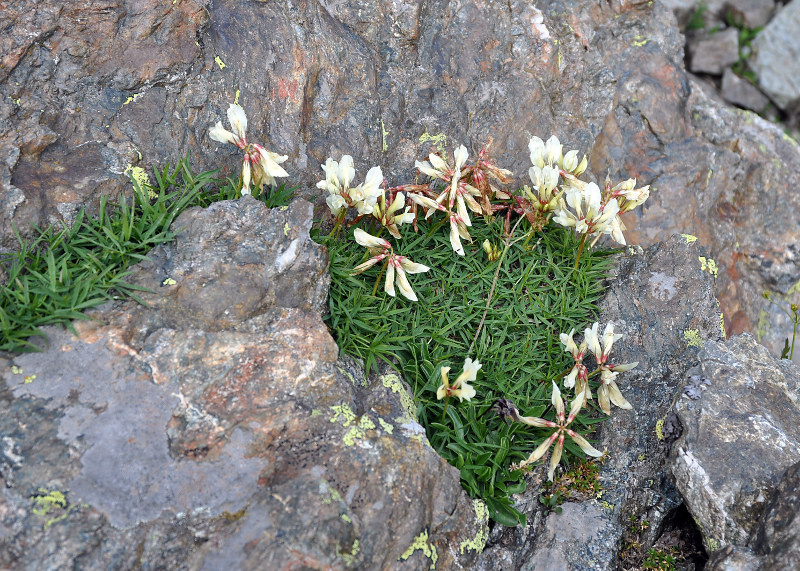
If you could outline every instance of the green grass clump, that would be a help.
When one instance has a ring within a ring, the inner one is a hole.
[[[512,399],[522,415],[552,417],[552,381],[575,364],[560,342],[558,334],[590,325],[604,290],[603,282],[610,264],[609,251],[593,251],[582,258],[576,271],[572,269],[579,243],[572,231],[551,224],[525,244],[523,236],[514,238],[503,260],[494,294],[472,354],[467,354],[483,314],[498,262],[490,262],[480,246],[486,238],[501,249],[505,240],[502,217],[485,224],[477,219],[470,229],[473,244],[465,244],[466,256],[455,256],[446,233],[420,219],[418,233],[407,230],[395,246],[396,252],[431,267],[429,272],[410,276],[411,285],[419,298],[418,304],[385,295],[382,285],[372,294],[380,265],[352,278],[349,271],[370,256],[351,237],[321,240],[329,249],[331,277],[329,323],[343,352],[363,360],[367,371],[375,369],[381,360],[399,370],[414,392],[418,415],[435,450],[461,471],[461,482],[470,495],[486,501],[493,519],[508,526],[524,522],[524,515],[515,509],[509,496],[526,488],[520,471],[511,471],[510,464],[524,460],[553,429],[536,429],[516,423],[507,424],[492,409],[497,398]],[[441,384],[440,367],[450,365],[455,377],[467,356],[484,364],[474,386],[478,396],[465,403],[438,401],[435,393]],[[583,412],[572,427],[584,433],[597,421]],[[564,448],[577,459],[585,454],[568,438]]]
[[[169,228],[180,213],[192,206],[207,206],[215,201],[237,198],[240,184],[231,179],[223,180],[215,178],[217,170],[193,174],[187,156],[173,168],[169,165],[160,170],[154,169],[155,184],[142,186],[134,179],[132,195],[112,204],[103,196],[97,218],[88,217],[82,209],[71,225],[64,224],[34,229],[34,238],[24,239],[17,233],[18,251],[0,254],[0,265],[8,278],[0,293],[0,351],[38,351],[41,346],[31,341],[32,337],[42,336],[41,326],[60,324],[71,327],[71,320],[85,319],[83,311],[119,297],[136,298],[137,288],[125,282],[130,266],[144,259],[150,249],[174,238]],[[281,186],[256,197],[270,207],[286,204],[291,197],[291,189]]]

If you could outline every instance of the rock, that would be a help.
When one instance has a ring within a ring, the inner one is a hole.
[[[750,64],[758,79],[760,89],[770,97],[778,107],[787,112],[795,112],[800,102],[800,49],[800,38],[796,32],[800,27],[800,0],[791,0],[757,36],[752,43],[754,55],[750,60]]]
[[[709,35],[699,35],[689,39],[688,48],[690,59],[689,69],[693,72],[720,75],[724,69],[739,60],[738,30],[734,28],[727,28]]]
[[[795,463],[784,473],[765,510],[762,523],[755,538],[750,539],[757,552],[767,554],[764,558],[764,569],[787,571],[800,568],[800,463]]]
[[[153,252],[152,260],[135,268],[133,278],[153,291],[144,294],[148,307],[129,302],[103,306],[92,313],[94,320],[75,324],[77,335],[48,327],[49,344],[42,353],[18,355],[0,361],[0,494],[0,567],[41,569],[69,567],[79,562],[88,568],[273,569],[292,567],[429,569],[469,565],[488,535],[486,507],[469,499],[459,485],[459,472],[445,463],[428,444],[402,380],[386,372],[366,379],[357,364],[338,357],[338,350],[319,314],[327,292],[327,262],[323,248],[308,239],[311,205],[299,199],[285,209],[270,210],[248,197],[186,212],[175,222],[177,240]]]
[[[632,246],[619,256],[599,318],[601,325],[613,320],[617,332],[625,336],[614,345],[612,356],[615,363],[640,362],[637,368],[620,375],[620,390],[633,406],[632,412],[614,408],[612,416],[601,426],[598,449],[609,451],[598,479],[603,488],[602,498],[588,498],[585,503],[564,503],[562,514],[546,514],[537,499],[543,475],[535,473],[517,507],[528,514],[528,528],[494,529],[475,569],[487,570],[500,568],[602,570],[616,567],[620,551],[620,540],[632,517],[637,521],[648,520],[650,527],[641,539],[645,552],[663,531],[665,521],[681,503],[666,467],[668,428],[665,421],[684,373],[697,363],[698,346],[722,338],[719,309],[713,295],[713,282],[710,275],[702,270],[697,257],[702,251],[697,242],[675,235],[667,241],[644,250]]]
[[[672,11],[675,15],[679,29],[684,30],[686,26],[698,8],[698,3],[694,0],[661,0],[661,3]]]
[[[775,10],[775,4],[774,0],[726,0],[723,10],[725,16],[729,16],[736,24],[749,29],[754,29],[765,26],[771,19]]]
[[[757,555],[750,549],[743,547],[739,547],[732,545],[728,545],[712,555],[706,567],[706,571],[760,571],[762,568],[762,558]]]
[[[680,438],[673,446],[670,458],[670,468],[675,478],[677,487],[700,528],[709,551],[715,551],[727,545],[746,547],[764,519],[767,503],[786,469],[795,463],[800,449],[800,410],[796,404],[800,395],[800,375],[785,361],[779,361],[747,334],[731,338],[726,343],[706,342],[700,354],[700,365],[687,374],[682,393],[673,408],[684,428]]]
[[[738,106],[758,112],[763,110],[769,103],[769,99],[754,86],[746,80],[741,78],[729,68],[726,68],[722,76],[721,89],[721,95],[728,102]]]

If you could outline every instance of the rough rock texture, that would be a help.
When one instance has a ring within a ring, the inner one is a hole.
[[[702,532],[710,552],[730,544],[750,548],[760,524],[765,521],[767,504],[786,470],[795,463],[800,452],[800,375],[787,361],[779,361],[747,334],[731,338],[725,343],[707,341],[701,353],[699,366],[687,374],[682,392],[674,408],[683,428],[682,435],[672,448],[670,467],[679,490]],[[773,504],[771,509],[782,512],[771,516],[775,521],[763,533],[765,546],[781,543],[781,530],[786,525],[792,526],[793,517],[786,516],[785,507]],[[786,535],[792,542],[794,531],[790,526]],[[776,496],[779,503],[786,499]]]
[[[800,39],[797,32],[800,27],[800,0],[793,0],[787,4],[773,20],[761,31],[753,42],[754,56],[751,60],[751,65],[757,76],[760,87],[781,109],[792,112],[797,110],[800,103]]]
[[[540,482],[531,482],[519,505],[528,513],[529,527],[492,531],[486,551],[481,555],[479,569],[547,569],[604,570],[616,567],[620,551],[620,538],[631,517],[651,522],[642,544],[651,545],[663,530],[664,520],[681,502],[666,469],[667,439],[674,437],[665,421],[684,373],[697,363],[698,346],[722,338],[720,312],[713,294],[713,281],[698,259],[704,252],[698,242],[676,235],[666,242],[644,250],[632,247],[618,258],[608,294],[601,306],[600,323],[614,321],[616,331],[625,336],[614,345],[613,363],[639,362],[638,368],[620,375],[620,389],[635,409],[631,411],[615,409],[610,419],[602,425],[598,448],[610,451],[602,467],[599,479],[604,491],[601,498],[593,498],[582,504],[564,503],[562,514],[545,515],[538,500]]]
[[[785,571],[800,568],[800,463],[796,463],[785,472],[765,510],[763,520],[753,543],[754,547],[758,552],[767,554],[765,561],[764,568]]]
[[[429,447],[403,383],[389,374],[366,379],[355,364],[342,359],[318,312],[327,294],[327,262],[323,249],[308,239],[312,205],[298,199],[289,208],[268,210],[250,197],[185,212],[174,224],[182,229],[176,241],[153,252],[153,261],[136,267],[135,280],[153,290],[144,296],[149,308],[126,302],[94,311],[95,321],[76,324],[78,336],[49,328],[49,345],[44,353],[19,355],[0,361],[0,568],[39,569],[70,567],[203,569],[360,568],[427,569],[437,559],[439,568],[468,564],[487,529],[484,514],[460,489],[458,471],[448,465]]]
[[[694,37],[689,43],[690,67],[691,71],[698,73],[721,74],[725,68],[736,62],[739,58],[738,43],[739,31],[735,28],[728,28],[707,36]]]

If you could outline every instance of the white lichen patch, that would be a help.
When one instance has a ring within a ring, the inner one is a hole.
[[[648,281],[650,288],[651,297],[665,301],[672,299],[677,293],[676,285],[678,280],[676,276],[670,276],[662,272],[652,272]]]
[[[488,539],[489,531],[488,525],[489,517],[489,512],[485,503],[478,499],[472,500],[476,516],[475,522],[479,529],[475,537],[469,540],[462,541],[459,546],[460,553],[463,554],[468,550],[474,551],[478,553],[482,552]]]
[[[429,535],[427,529],[415,537],[413,542],[398,559],[398,561],[404,561],[411,557],[415,551],[422,551],[424,555],[430,559],[431,561],[430,569],[435,569],[438,558],[437,548],[429,543]]]

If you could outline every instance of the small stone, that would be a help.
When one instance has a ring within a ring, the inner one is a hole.
[[[721,95],[728,102],[738,106],[758,112],[762,111],[769,103],[769,99],[748,81],[740,77],[729,68],[723,73],[721,88]]]
[[[738,31],[734,28],[729,28],[710,35],[702,35],[689,40],[688,48],[691,56],[690,71],[698,73],[721,74],[725,68],[736,62],[739,58],[738,45]]]
[[[770,20],[775,9],[775,4],[774,0],[726,0],[724,7],[724,15],[729,16],[736,24],[749,29],[753,29],[765,26]]]
[[[793,0],[782,9],[755,39],[752,44],[755,54],[751,60],[751,65],[758,77],[759,87],[783,110],[792,112],[800,103],[800,34],[800,0]]]

